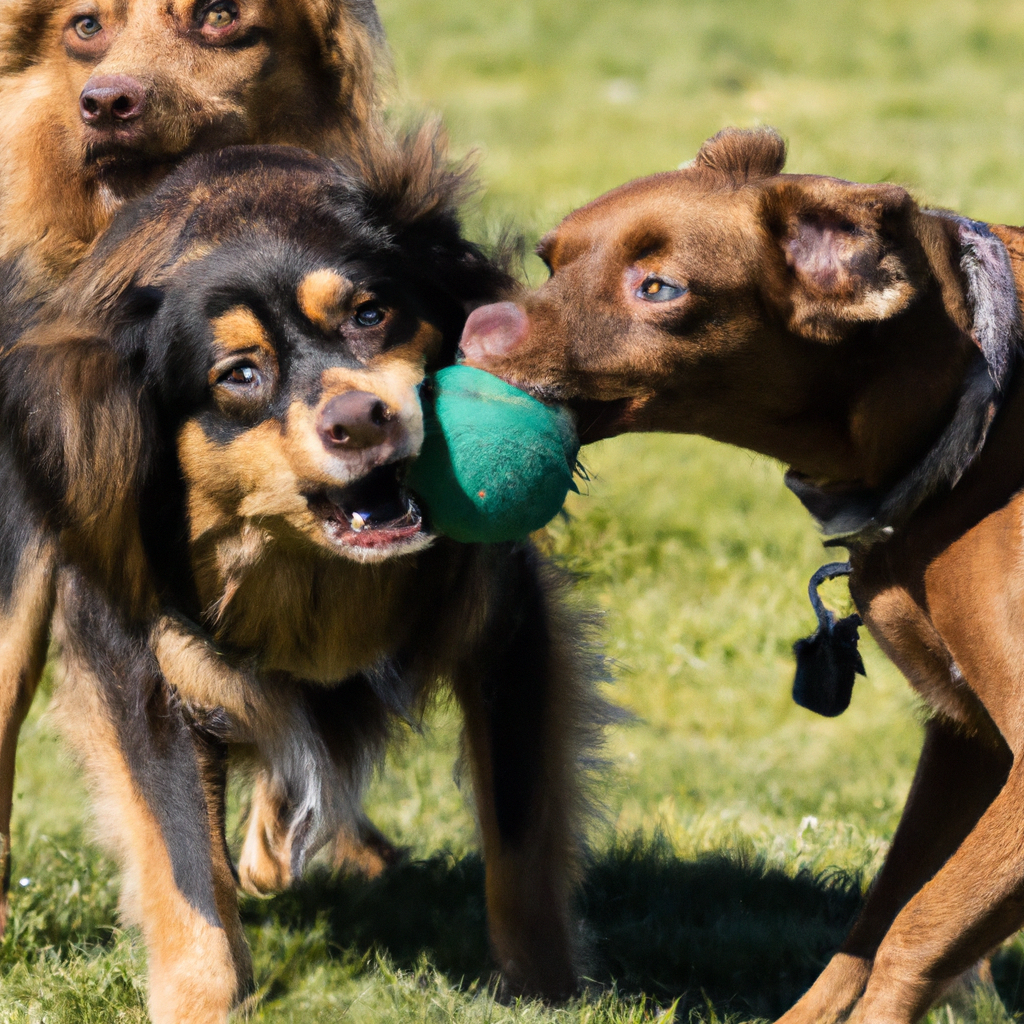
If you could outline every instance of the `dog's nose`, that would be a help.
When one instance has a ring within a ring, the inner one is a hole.
[[[87,82],[80,96],[80,111],[82,119],[86,124],[103,127],[136,120],[144,113],[146,105],[146,89],[140,81],[126,75],[100,75],[92,78]]]
[[[465,361],[471,365],[485,369],[499,359],[510,354],[529,335],[529,322],[525,313],[513,302],[505,301],[477,308],[469,316],[464,327],[460,347]]]
[[[377,395],[361,391],[351,391],[330,399],[320,412],[317,422],[317,429],[324,445],[330,451],[360,451],[376,447],[393,440],[400,427],[397,417]]]

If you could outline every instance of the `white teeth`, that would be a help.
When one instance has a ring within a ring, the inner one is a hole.
[[[351,527],[354,532],[359,532],[364,528],[366,521],[363,516],[358,513],[353,513],[350,522]]]

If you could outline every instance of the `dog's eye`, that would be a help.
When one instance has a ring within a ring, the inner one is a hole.
[[[245,363],[229,368],[220,378],[218,382],[244,386],[252,386],[260,384],[262,379],[258,370],[253,365]]]
[[[277,370],[276,361],[268,351],[250,358],[240,353],[228,357],[211,368],[209,376],[210,396],[220,412],[230,418],[245,418],[259,415],[272,398]]]
[[[74,30],[78,37],[84,40],[88,40],[92,38],[102,30],[102,26],[98,19],[92,16],[86,15],[76,18],[72,23]]]
[[[356,311],[353,318],[356,324],[361,327],[372,327],[383,323],[386,315],[382,308],[371,303],[367,303],[359,307]]]
[[[201,18],[201,23],[204,28],[219,32],[228,28],[239,19],[239,11],[237,5],[229,0],[219,0],[219,2],[212,4],[203,11]]]
[[[646,278],[636,292],[637,297],[652,302],[666,302],[677,298],[683,295],[687,289],[662,278],[651,275]]]

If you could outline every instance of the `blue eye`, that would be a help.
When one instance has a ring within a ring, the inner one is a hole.
[[[652,302],[666,302],[681,297],[687,290],[686,288],[650,274],[643,282],[635,294],[638,298]]]
[[[378,306],[368,304],[359,308],[355,314],[354,319],[357,324],[362,327],[370,327],[379,325],[385,320],[385,312]]]
[[[75,19],[72,23],[76,33],[81,39],[85,40],[89,39],[98,33],[102,27],[98,19],[87,15]]]

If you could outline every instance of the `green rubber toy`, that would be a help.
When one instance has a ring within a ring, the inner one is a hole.
[[[490,543],[519,540],[548,523],[560,511],[569,490],[577,490],[573,478],[579,444],[571,414],[563,407],[549,406],[485,371],[457,364],[440,370],[431,378],[422,395],[425,435],[420,455],[411,467],[405,482],[424,507],[430,528],[455,540],[470,543]]]

